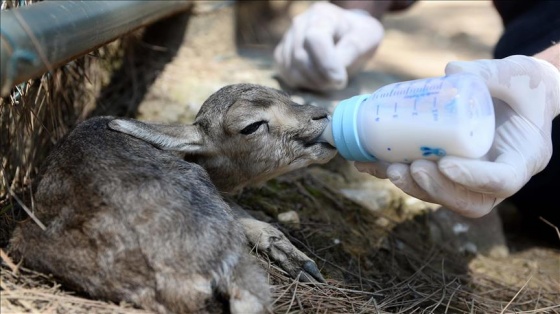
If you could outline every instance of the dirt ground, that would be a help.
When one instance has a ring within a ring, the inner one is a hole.
[[[316,260],[328,282],[328,286],[297,285],[276,268],[269,268],[276,291],[275,312],[379,313],[383,312],[486,313],[500,312],[549,313],[560,312],[560,245],[522,240],[511,242],[511,237],[503,234],[501,221],[496,212],[482,220],[462,220],[452,216],[452,223],[468,224],[473,231],[462,238],[446,232],[445,220],[435,214],[438,207],[405,195],[389,182],[358,173],[349,162],[338,159],[323,167],[314,167],[278,178],[261,187],[250,188],[235,197],[258,218],[274,223],[284,231],[296,245]],[[277,88],[285,88],[275,77],[272,55],[274,44],[289,24],[289,18],[308,7],[309,2],[297,1],[287,8],[287,15],[275,15],[285,8],[285,1],[272,1],[272,15],[258,15],[261,4],[251,3],[247,9],[236,9],[232,2],[198,1],[173,59],[163,67],[137,106],[137,118],[144,120],[191,123],[197,111],[207,97],[224,85],[243,82],[256,83]],[[386,28],[385,38],[375,56],[345,90],[326,94],[317,94],[296,90],[286,89],[296,101],[310,103],[332,109],[338,101],[358,94],[372,92],[384,84],[410,79],[442,75],[448,61],[491,58],[493,46],[502,31],[501,22],[490,1],[421,1],[408,10],[386,16],[383,22]],[[43,291],[35,294],[25,290],[30,295],[43,300],[45,312],[48,308],[60,311],[110,313],[135,311],[126,306],[109,305],[98,311],[99,304],[93,301],[79,310],[73,307],[79,301],[71,300],[64,304],[56,298],[46,298]],[[19,288],[4,283],[13,281],[4,266],[2,270],[3,296],[15,295]],[[290,211],[296,212],[301,223],[279,222],[279,214]],[[17,312],[2,300],[2,313]],[[44,290],[49,291],[58,285],[48,278]]]

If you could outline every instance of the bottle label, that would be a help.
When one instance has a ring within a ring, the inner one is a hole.
[[[478,76],[460,73],[448,76],[397,83],[383,87],[371,95],[361,104],[357,115],[356,128],[360,135],[360,142],[367,151],[381,160],[392,162],[410,162],[417,159],[428,159],[435,160],[447,155],[478,158],[487,152],[493,140],[494,128],[494,119],[493,104],[486,86]]]

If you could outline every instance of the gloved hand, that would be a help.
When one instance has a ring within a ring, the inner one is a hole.
[[[478,75],[484,79],[494,100],[496,119],[496,129],[495,138],[491,148],[485,157],[480,160],[474,160],[448,156],[436,161],[418,160],[409,165],[397,163],[355,163],[358,170],[370,173],[381,178],[388,178],[398,187],[408,194],[426,201],[436,203],[469,217],[479,217],[485,215],[496,205],[522,188],[531,177],[545,168],[552,156],[551,127],[552,121],[560,112],[560,72],[548,62],[531,57],[521,56],[514,56],[497,60],[480,60],[468,62],[450,62],[444,71],[448,74],[463,72],[468,72]]]
[[[383,28],[379,21],[365,13],[361,13],[351,10],[346,10],[326,2],[320,2],[314,4],[305,12],[295,17],[292,26],[285,34],[280,44],[276,47],[274,55],[279,75],[289,86],[307,88],[319,91],[325,91],[344,88],[347,84],[348,78],[361,70],[372,56],[383,36]]]

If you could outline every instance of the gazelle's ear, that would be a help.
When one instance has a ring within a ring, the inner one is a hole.
[[[196,125],[174,125],[156,124],[141,122],[136,120],[120,119],[111,120],[108,125],[110,129],[124,133],[145,141],[163,150],[178,151],[188,153],[200,153],[204,148],[204,139],[199,129]]]

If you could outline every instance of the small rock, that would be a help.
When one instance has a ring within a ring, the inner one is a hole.
[[[300,219],[298,213],[292,210],[290,211],[289,211],[278,214],[277,219],[282,223],[291,225],[291,227],[298,229],[300,228]]]
[[[387,218],[383,217],[379,217],[375,222],[375,224],[381,227],[385,227],[389,226],[390,222]]]

